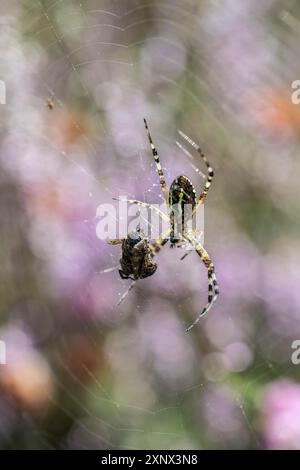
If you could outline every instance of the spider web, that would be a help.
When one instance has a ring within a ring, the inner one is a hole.
[[[178,138],[171,126],[173,113],[183,115],[176,101],[180,95],[207,115],[207,119],[220,129],[222,125],[189,87],[189,81],[193,81],[206,96],[212,98],[205,82],[195,71],[204,57],[194,51],[189,59],[186,52],[197,38],[201,24],[193,24],[194,2],[148,2],[56,1],[26,2],[25,33],[29,33],[37,48],[30,65],[26,61],[26,73],[32,83],[29,95],[22,99],[27,107],[30,124],[24,120],[24,113],[18,118],[16,109],[22,100],[13,104],[11,110],[15,115],[17,132],[24,135],[37,160],[43,158],[36,175],[30,174],[30,162],[25,159],[17,175],[11,167],[17,180],[26,186],[39,180],[58,179],[69,186],[70,195],[83,203],[84,209],[77,219],[78,224],[85,223],[84,241],[94,255],[93,274],[87,281],[95,289],[103,289],[103,295],[95,314],[80,319],[79,324],[91,342],[96,341],[90,331],[94,329],[112,370],[113,385],[92,368],[84,366],[91,382],[87,385],[80,382],[62,355],[57,352],[57,361],[68,380],[63,380],[57,373],[55,381],[57,388],[62,390],[66,398],[64,402],[53,399],[55,407],[74,421],[72,427],[60,443],[61,448],[198,448],[210,440],[201,440],[192,415],[196,414],[200,426],[206,426],[201,409],[201,399],[205,396],[208,416],[213,415],[214,401],[209,399],[210,381],[202,375],[198,365],[208,348],[204,335],[186,336],[183,328],[191,317],[187,309],[198,313],[206,296],[207,284],[205,271],[191,253],[186,261],[180,262],[181,251],[164,249],[158,258],[159,272],[134,289],[120,308],[116,308],[117,299],[129,285],[120,279],[117,272],[106,273],[97,277],[96,271],[118,265],[121,250],[95,239],[97,205],[120,195],[153,203],[162,202],[162,195],[143,125],[143,116],[147,117],[154,142],[158,148],[168,185],[177,174],[188,174],[199,188],[204,182],[196,173],[201,164],[199,160],[193,162],[174,144]],[[253,445],[259,448],[261,443],[241,397],[246,393],[236,392],[233,401],[237,411],[236,425],[241,427],[241,446]],[[33,108],[43,108],[54,128],[57,114],[68,120],[71,144],[66,140],[60,141],[40,125]],[[218,361],[211,357],[214,365],[207,366],[212,382],[218,382],[226,397],[226,378],[218,369]],[[33,426],[32,432],[41,446],[52,448],[52,433]],[[57,284],[51,278],[56,272],[49,259],[50,290],[55,300],[63,298],[63,292],[56,292]],[[37,222],[32,228],[34,249],[41,255],[48,249],[38,240]],[[258,370],[255,380],[264,379],[265,363],[257,362],[253,373]],[[46,99],[53,101],[53,110],[47,110]],[[209,329],[216,315],[213,311],[207,325]],[[225,312],[226,321],[233,322],[231,314]],[[69,77],[70,86],[66,89],[64,82]],[[189,80],[181,79],[183,72]]]

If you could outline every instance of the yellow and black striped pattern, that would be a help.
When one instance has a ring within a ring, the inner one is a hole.
[[[167,206],[168,208],[168,198],[169,200],[168,191],[163,172],[158,154],[156,149],[153,143],[152,139],[147,123],[146,119],[144,117],[144,122],[148,138],[151,148],[153,156],[155,162],[158,175],[159,175],[160,183],[164,197]]]

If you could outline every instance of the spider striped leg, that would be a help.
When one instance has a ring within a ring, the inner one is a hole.
[[[122,243],[124,239],[112,239],[110,240],[106,243],[113,245],[117,245],[122,244]]]
[[[214,176],[214,172],[209,162],[202,151],[199,145],[194,142],[193,140],[180,130],[178,130],[179,134],[196,150],[204,162],[207,168],[207,177],[204,189],[203,190],[199,197],[193,210],[193,214],[196,212],[200,205],[204,202]]]
[[[186,154],[191,161],[194,161],[194,157],[192,155],[180,142],[176,141],[176,145]],[[196,173],[198,173],[204,180],[206,177],[206,175],[196,166],[191,162],[190,164]]]
[[[213,264],[208,254],[201,244],[200,244],[190,235],[185,237],[194,247],[197,253],[203,262],[205,266],[208,270],[208,302],[194,321],[186,330],[188,332],[197,324],[202,317],[208,313],[213,304],[216,300],[218,296],[219,292],[219,288],[218,286]]]
[[[152,251],[153,256],[158,253],[165,244],[169,241],[169,237],[171,230],[170,228],[156,240],[150,245],[150,247]]]
[[[193,229],[192,232],[193,235],[197,235],[198,238],[200,234],[200,238],[203,234],[203,232],[198,230],[199,229]],[[186,251],[186,252],[180,259],[180,260],[184,260],[193,250],[189,249],[191,250]],[[199,241],[196,237],[195,240],[198,244]],[[190,246],[190,242],[185,242],[186,245],[188,243]],[[182,247],[186,249],[184,250],[187,250],[187,247],[183,247],[185,246]],[[177,246],[181,247],[181,245],[177,244]]]
[[[166,214],[163,213],[159,208],[148,203],[132,199],[114,198],[111,199],[129,203],[138,205],[145,208],[153,210],[155,212],[166,221],[169,222],[169,219]]]
[[[185,259],[189,254],[190,253],[185,253],[180,259],[181,261]]]
[[[156,149],[153,143],[152,139],[147,123],[146,119],[144,117],[144,122],[148,138],[151,148],[154,160],[156,165],[156,169],[159,176],[160,182],[166,205],[169,207],[168,203],[169,201],[168,191],[165,180],[163,172],[158,154]]]

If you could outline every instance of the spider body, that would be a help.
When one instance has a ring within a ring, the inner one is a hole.
[[[170,239],[171,246],[179,242],[184,234],[186,223],[192,216],[192,212],[196,204],[196,192],[192,182],[185,175],[179,175],[172,183],[169,190],[170,223],[171,228]]]
[[[207,168],[206,182],[202,191],[198,197],[191,181],[184,175],[178,176],[172,183],[168,191],[163,171],[157,151],[153,143],[145,118],[144,121],[146,130],[164,198],[168,211],[168,216],[155,206],[145,202],[129,199],[122,200],[137,205],[153,210],[163,219],[169,223],[169,229],[150,245],[147,239],[143,238],[138,231],[131,234],[124,240],[116,240],[110,243],[115,244],[122,243],[122,254],[120,276],[125,279],[130,278],[134,280],[121,298],[119,305],[133,287],[137,279],[145,278],[153,274],[157,267],[153,258],[169,240],[171,246],[179,246],[182,242],[192,247],[200,258],[207,270],[208,278],[208,293],[207,302],[190,326],[185,331],[190,331],[204,315],[208,313],[219,294],[219,289],[215,273],[214,265],[209,255],[197,238],[197,230],[187,226],[187,221],[191,220],[198,209],[204,203],[213,179],[214,173],[210,164],[198,145],[181,131],[177,132],[195,149]],[[179,147],[188,153],[178,142]]]
[[[118,271],[122,279],[129,279],[136,280],[145,278],[152,275],[157,270],[157,265],[153,258],[153,253],[146,238],[142,236],[140,230],[129,233],[128,237],[122,241],[122,256],[120,260],[121,269]]]

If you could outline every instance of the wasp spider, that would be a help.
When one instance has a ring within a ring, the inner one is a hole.
[[[144,207],[156,211],[163,219],[168,221],[169,227],[166,233],[151,244],[144,241],[142,246],[151,250],[153,257],[169,240],[172,248],[172,246],[182,246],[182,242],[190,246],[195,250],[207,269],[208,275],[208,300],[206,304],[186,331],[190,331],[198,322],[202,317],[208,313],[211,307],[218,297],[219,289],[216,278],[214,265],[208,253],[200,243],[197,238],[195,229],[188,230],[186,227],[187,217],[185,208],[190,206],[192,210],[190,216],[193,217],[196,212],[205,201],[208,192],[212,182],[214,174],[212,167],[198,145],[185,134],[181,131],[178,131],[182,138],[186,140],[198,153],[205,164],[207,169],[207,174],[204,189],[198,197],[192,183],[186,176],[182,175],[178,176],[172,183],[168,191],[163,171],[157,151],[153,143],[146,119],[144,119],[145,126],[159,178],[162,191],[168,211],[168,215],[165,214],[156,207],[144,202],[132,199],[121,199],[124,201]],[[182,229],[180,233],[175,233],[175,224],[178,223],[178,215]],[[127,261],[133,256],[131,251],[127,257]],[[149,262],[149,258],[146,257],[142,263],[146,261]],[[149,275],[154,274],[156,267],[150,273]],[[124,259],[124,245],[123,248],[123,256],[120,260]],[[141,239],[137,242],[141,244]],[[125,296],[131,288],[125,293]],[[185,150],[180,144],[179,146]]]

